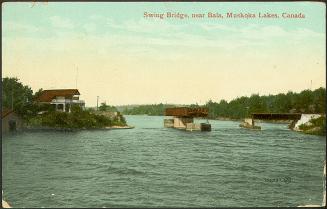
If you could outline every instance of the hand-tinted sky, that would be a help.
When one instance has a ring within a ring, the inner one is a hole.
[[[2,76],[16,76],[25,84],[30,85],[33,89],[76,88],[76,84],[88,106],[96,105],[96,97],[100,95],[100,100],[112,104],[177,103],[181,104],[196,103],[204,103],[210,99],[217,101],[223,99],[230,100],[239,96],[248,96],[253,93],[266,94],[275,94],[291,90],[297,92],[310,88],[312,79],[312,89],[326,85],[325,80],[325,43],[325,4],[313,2],[269,3],[216,3],[212,2],[200,3],[161,2],[143,3],[86,3],[62,3],[52,2],[48,3],[2,3]],[[190,14],[197,13],[217,12],[225,15],[227,12],[242,13],[300,13],[305,14],[305,19],[226,19],[147,19],[143,17],[144,12],[156,13],[175,12]]]

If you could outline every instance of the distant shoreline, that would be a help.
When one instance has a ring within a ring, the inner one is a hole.
[[[132,129],[136,127],[132,126],[113,126],[101,128],[70,128],[54,127],[43,126],[39,127],[26,127],[21,131],[56,131],[69,132],[73,132],[85,130],[117,130],[128,129]]]
[[[225,117],[218,117],[216,118],[203,118],[204,119],[219,121],[237,121],[241,122],[245,119],[244,118],[238,119],[229,118]],[[283,120],[285,121],[281,121],[265,120],[256,120],[254,121],[261,122],[277,124],[288,124],[292,122],[292,121],[288,120],[290,121]],[[165,117],[165,115],[155,115],[139,114],[124,114],[124,116],[160,116]],[[202,119],[202,118],[197,118],[200,119]],[[166,116],[169,117],[171,116]],[[198,119],[196,118],[194,118],[196,119]]]

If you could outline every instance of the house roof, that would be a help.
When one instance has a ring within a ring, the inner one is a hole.
[[[53,90],[43,90],[39,97],[36,100],[36,101],[41,102],[50,102],[57,96],[61,96],[66,97],[76,95],[80,95],[78,89],[55,89]]]
[[[3,109],[1,114],[1,118],[4,118],[8,115],[14,111],[11,109]]]

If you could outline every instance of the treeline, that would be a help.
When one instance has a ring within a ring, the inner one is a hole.
[[[295,93],[290,91],[286,94],[282,93],[276,95],[260,96],[258,94],[254,94],[249,97],[242,96],[231,101],[221,100],[218,102],[209,101],[200,107],[207,107],[209,110],[209,118],[218,118],[220,117],[234,119],[240,119],[248,116],[252,113],[262,113],[266,112],[273,113],[325,113],[326,105],[326,89],[321,87],[313,91],[309,90],[305,90],[299,93]],[[174,105],[155,104],[153,105],[142,105],[129,109],[126,108],[123,112],[124,114],[137,115],[141,114],[152,115],[164,115],[164,109],[168,107],[174,107]],[[199,107],[201,105],[193,104],[189,107]]]
[[[209,107],[209,117],[213,118],[220,117],[226,117],[234,119],[238,119],[243,118],[248,116],[252,113],[297,113],[325,113],[326,105],[326,89],[321,87],[313,91],[309,90],[304,90],[299,93],[295,93],[290,91],[285,94],[281,93],[276,95],[260,96],[258,94],[254,94],[249,97],[240,97],[233,100],[229,102],[222,100],[218,103],[210,101],[204,106]]]
[[[99,111],[103,111],[114,112],[118,112],[117,108],[114,106],[107,105],[106,102],[105,102],[101,103],[101,104],[99,108]]]
[[[153,116],[158,115],[164,115],[164,112],[165,108],[174,107],[177,105],[165,104],[160,103],[160,104],[142,105],[136,107],[130,108],[125,107],[122,112],[123,114],[132,115],[149,115]]]

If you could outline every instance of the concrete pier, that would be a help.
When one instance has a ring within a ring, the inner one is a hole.
[[[172,116],[175,118],[165,119],[164,120],[164,127],[171,128],[181,129],[189,131],[211,131],[211,125],[208,123],[204,123],[198,124],[194,123],[194,117],[206,117],[208,114],[208,110],[205,108],[194,108],[182,107],[179,107],[175,108],[167,108],[165,111],[165,115],[168,116]]]
[[[174,126],[172,127],[180,129],[185,129],[187,128],[187,124],[189,124],[189,127],[194,122],[193,118],[185,117],[180,117],[182,118],[176,117],[174,119]]]
[[[201,131],[201,124],[196,124],[194,123],[194,119],[189,117],[184,117],[178,118],[180,117],[175,117],[171,119],[164,119],[164,127],[169,128],[184,129],[190,131]]]
[[[173,128],[174,126],[174,119],[164,119],[164,127],[169,128]]]
[[[245,128],[253,129],[257,130],[261,130],[261,127],[259,126],[255,126],[255,124],[254,119],[250,118],[246,118],[245,117],[244,122],[243,122],[238,126]]]

